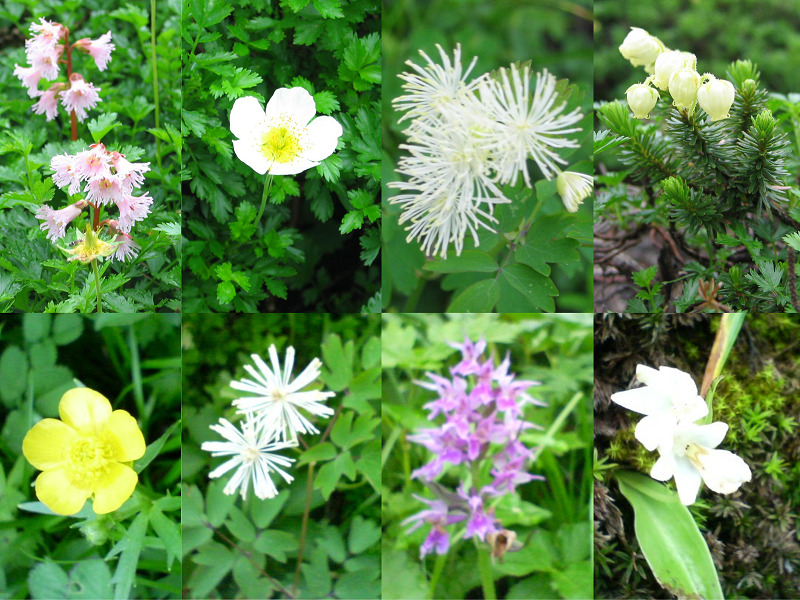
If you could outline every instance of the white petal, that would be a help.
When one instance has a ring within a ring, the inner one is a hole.
[[[269,167],[269,163],[267,159],[257,148],[251,140],[234,140],[233,143],[234,152],[239,159],[258,173],[262,175],[266,174]]]
[[[673,436],[678,421],[670,415],[662,413],[644,417],[637,425],[635,431],[635,437],[644,445],[647,450],[653,451],[664,443],[664,440]]]
[[[677,467],[674,474],[676,484],[680,500],[685,505],[690,505],[695,502],[702,480],[701,474],[692,464],[689,460],[684,457],[677,457],[675,460]]]
[[[677,432],[676,437],[687,442],[691,442],[705,448],[716,448],[724,439],[728,429],[728,424],[721,422],[716,422],[706,425],[698,425],[692,424],[682,425]]]
[[[648,415],[661,412],[672,412],[672,404],[670,400],[654,388],[648,387],[642,387],[636,389],[618,392],[611,396],[612,401],[629,410],[642,414]]]
[[[725,450],[710,450],[696,455],[700,464],[702,477],[708,487],[717,493],[728,494],[735,492],[743,483],[751,480],[751,472],[749,466],[737,455]]]
[[[237,99],[234,104],[231,110],[230,121],[230,130],[236,138],[244,139],[253,137],[254,125],[264,120],[265,116],[265,112],[260,103],[255,97],[249,96]]]
[[[645,365],[639,364],[636,368],[636,379],[640,382],[646,385],[658,385],[661,381],[658,370],[652,368]]]
[[[266,114],[270,117],[281,115],[289,115],[300,124],[305,125],[309,123],[316,113],[316,107],[312,96],[303,88],[296,87],[294,88],[280,88],[274,92],[266,107]]]
[[[311,146],[304,151],[304,157],[310,160],[319,162],[331,155],[336,149],[339,137],[344,133],[341,124],[331,117],[327,116],[320,116],[312,121],[308,127],[309,136],[311,141]]]
[[[650,475],[653,478],[660,481],[667,481],[673,477],[677,467],[674,458],[671,454],[663,454],[656,462],[651,470]]]
[[[275,175],[292,175],[300,173],[316,166],[319,163],[307,159],[301,156],[290,162],[286,163],[275,163],[270,170],[270,174]]]

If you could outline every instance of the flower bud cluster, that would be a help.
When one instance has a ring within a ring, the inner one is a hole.
[[[415,496],[430,507],[407,519],[403,524],[412,524],[411,531],[426,523],[433,527],[421,549],[421,557],[432,551],[443,555],[449,549],[449,534],[443,527],[461,521],[466,521],[464,538],[476,537],[482,541],[503,529],[489,504],[490,500],[514,492],[518,486],[541,477],[529,473],[527,469],[535,454],[520,441],[520,432],[536,426],[523,420],[523,409],[530,404],[540,404],[525,391],[539,382],[517,380],[514,374],[508,372],[511,360],[508,356],[496,367],[493,355],[484,360],[485,340],[474,343],[467,339],[462,345],[451,344],[462,352],[462,360],[450,370],[451,379],[428,373],[429,380],[417,384],[438,394],[437,399],[425,405],[431,421],[441,415],[446,419],[439,427],[426,429],[408,437],[410,441],[425,446],[434,456],[433,460],[413,472],[411,477],[423,480],[440,498],[434,501]],[[472,477],[485,471],[487,482],[472,480],[469,486],[463,481],[454,494],[434,481],[448,465],[465,467]]]
[[[630,61],[633,66],[643,66],[650,75],[643,83],[634,84],[627,89],[626,94],[629,106],[637,119],[649,118],[649,114],[660,98],[658,90],[668,91],[676,108],[692,114],[697,104],[709,115],[712,122],[730,117],[729,112],[734,100],[734,86],[730,81],[718,79],[709,72],[701,76],[696,68],[697,62],[696,56],[691,53],[667,49],[661,41],[641,28],[631,28],[631,32],[626,37],[619,49],[624,58]]]
[[[696,386],[690,375],[677,369],[662,366],[658,370],[638,364],[635,377],[646,386],[611,395],[612,401],[629,410],[646,415],[635,427],[635,437],[650,451],[658,450],[660,456],[650,472],[651,477],[660,481],[667,481],[674,477],[679,497],[684,505],[694,504],[702,482],[717,493],[728,494],[735,492],[744,483],[751,480],[751,472],[747,464],[738,456],[728,451],[714,449],[723,441],[729,426],[722,421],[700,426],[697,421],[707,416],[710,411],[705,401],[698,395]]]
[[[69,30],[61,24],[51,22],[41,17],[40,22],[32,24],[30,29],[33,36],[26,41],[26,55],[29,67],[15,66],[14,75],[18,77],[27,89],[29,97],[38,99],[32,110],[37,114],[45,114],[48,121],[54,119],[58,111],[58,99],[67,112],[75,112],[77,119],[82,122],[87,116],[86,111],[95,107],[100,100],[98,93],[101,90],[85,80],[81,74],[72,72],[67,82],[56,82],[51,84],[47,90],[39,90],[39,82],[44,79],[50,81],[57,79],[59,75],[59,64],[66,49],[67,62],[71,63],[71,51],[77,49],[91,55],[100,71],[105,70],[115,47],[111,42],[111,31],[106,33],[96,40],[84,38],[67,47]]]
[[[150,163],[132,163],[117,151],[109,152],[103,144],[93,144],[88,150],[72,155],[56,155],[51,161],[54,183],[60,188],[66,188],[69,195],[85,192],[85,198],[63,209],[55,210],[46,205],[41,206],[35,217],[43,220],[39,228],[47,232],[47,238],[55,241],[65,236],[66,226],[80,214],[84,208],[91,205],[97,210],[106,205],[115,205],[120,215],[115,219],[106,220],[102,223],[114,237],[114,258],[123,261],[137,256],[139,248],[129,234],[135,222],[143,220],[149,214],[153,199],[146,193],[140,196],[133,196],[133,190],[141,186]],[[74,252],[70,259],[75,258],[79,252]]]

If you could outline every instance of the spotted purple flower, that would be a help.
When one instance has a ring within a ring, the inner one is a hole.
[[[412,533],[424,524],[429,524],[433,526],[420,549],[420,558],[433,551],[439,554],[446,554],[449,548],[449,535],[444,526],[465,520],[467,515],[450,513],[447,504],[444,500],[437,499],[431,500],[414,494],[413,496],[430,507],[404,520],[401,525],[413,524],[406,532]]]

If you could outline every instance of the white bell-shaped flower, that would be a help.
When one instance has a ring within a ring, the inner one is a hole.
[[[697,100],[699,105],[710,117],[712,121],[717,121],[730,117],[729,111],[734,101],[735,91],[733,84],[729,81],[715,78],[710,75],[710,80],[700,86],[697,92]]]
[[[643,66],[647,67],[653,65],[658,55],[666,50],[663,44],[658,38],[651,35],[645,30],[640,28],[632,27],[619,49],[623,57],[631,62],[632,66]]]
[[[627,100],[630,107],[634,114],[634,117],[638,119],[645,119],[650,117],[649,113],[653,109],[659,98],[658,91],[646,83],[644,84],[635,84],[629,87],[626,91]]]
[[[675,71],[685,68],[696,69],[696,56],[691,53],[672,50],[668,50],[658,55],[654,68],[654,83],[660,90],[664,91],[668,90],[670,78]]]
[[[669,82],[669,91],[673,99],[675,106],[679,109],[690,109],[697,98],[697,92],[701,83],[701,78],[695,69],[687,68],[679,69],[672,73]]]

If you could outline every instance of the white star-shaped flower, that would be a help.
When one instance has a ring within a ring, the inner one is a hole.
[[[269,349],[272,369],[256,354],[250,355],[257,368],[245,364],[245,370],[252,376],[254,380],[244,379],[230,382],[233,388],[254,395],[238,398],[232,402],[241,414],[250,415],[262,425],[266,431],[273,432],[284,441],[296,441],[298,433],[318,433],[319,431],[298,409],[302,409],[312,414],[327,418],[334,414],[334,410],[322,403],[327,399],[334,396],[334,392],[310,391],[300,391],[319,377],[321,364],[320,359],[314,358],[296,379],[291,380],[295,354],[294,347],[287,348],[283,373],[274,343]]]
[[[293,482],[293,477],[280,468],[289,467],[295,460],[274,453],[279,450],[296,446],[296,442],[279,441],[258,423],[250,419],[243,421],[241,430],[223,418],[215,425],[210,425],[211,429],[218,433],[228,441],[221,442],[212,441],[201,444],[202,450],[211,452],[213,457],[226,456],[232,457],[208,475],[213,479],[219,477],[235,468],[235,472],[224,488],[224,494],[232,495],[239,491],[244,501],[252,479],[254,492],[259,499],[273,498],[278,494],[277,489],[270,476],[270,472],[275,471],[288,483]]]

